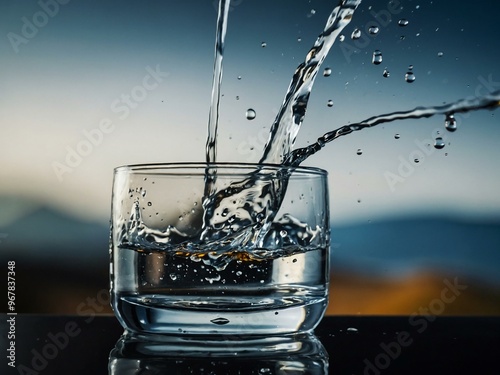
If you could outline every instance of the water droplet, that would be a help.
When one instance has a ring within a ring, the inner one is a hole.
[[[141,193],[142,197],[145,197],[146,195],[146,190],[143,190]]]
[[[345,35],[341,34],[343,35],[339,35],[339,41],[342,42],[345,40]]]
[[[250,108],[246,112],[246,117],[248,120],[252,120],[255,119],[256,115],[256,114],[255,110],[254,110]]]
[[[267,45],[267,43],[266,42],[262,42],[261,45],[261,47],[265,48]]]
[[[148,202],[147,204],[148,206],[152,206],[152,202]]]
[[[356,153],[357,155],[361,155],[363,153],[362,149],[358,149]]]
[[[243,274],[242,271],[237,271],[236,274],[237,276],[241,276]]]
[[[240,80],[242,79],[242,76],[237,76],[237,79]]]
[[[395,139],[400,139],[400,134],[398,133],[397,132],[394,136]]]
[[[332,101],[331,99],[327,101],[327,105],[328,107],[332,107],[334,103],[333,104],[333,99]]]
[[[298,262],[297,261],[297,259],[295,258],[291,261],[294,263]]]
[[[417,158],[415,158],[414,161],[415,163],[419,163],[420,160]]]
[[[323,72],[323,76],[328,77],[330,76],[332,72],[331,68],[327,67],[328,68],[325,68]]]
[[[386,67],[383,72],[383,77],[387,78],[388,77],[390,76],[390,73],[388,69]]]
[[[236,96],[236,100],[239,100],[241,98],[238,96]]]
[[[302,40],[301,36],[300,38],[299,36],[297,39],[298,42],[301,42]]]
[[[358,198],[357,203],[361,203],[361,199],[359,199]]]
[[[260,374],[270,374],[271,372],[272,371],[268,368],[261,368],[259,371]]]
[[[315,9],[311,9],[310,12],[311,15],[313,15],[317,12],[316,11]]]
[[[355,40],[360,38],[361,36],[361,30],[356,28],[356,30],[355,28],[351,35],[351,39]]]
[[[457,130],[457,122],[453,114],[449,114],[446,116],[445,123],[445,127],[448,131],[453,132]]]
[[[358,332],[358,329],[353,327],[350,327],[345,330],[348,332]]]
[[[409,22],[407,19],[401,19],[398,21],[398,25],[402,27],[407,26]]]
[[[437,56],[440,57],[441,57],[445,54],[442,52],[438,52]]]
[[[406,82],[411,83],[413,83],[414,82],[416,78],[412,70],[410,68],[405,75],[405,78]]]
[[[372,59],[372,63],[376,65],[379,65],[382,61],[382,54],[380,50],[375,50],[373,53]]]
[[[177,279],[177,275],[173,273],[172,273],[168,276],[172,279],[171,280],[175,281]]]
[[[442,137],[438,137],[435,139],[434,146],[437,149],[441,149],[445,147],[445,143]]]
[[[222,318],[217,318],[210,320],[211,323],[219,325],[224,325],[229,323],[230,321],[228,319],[224,318],[220,317]]]
[[[287,232],[286,230],[281,230],[280,232],[280,236],[282,237],[286,237],[288,233]]]
[[[376,35],[379,31],[379,27],[375,26],[370,26],[368,30],[371,35]]]

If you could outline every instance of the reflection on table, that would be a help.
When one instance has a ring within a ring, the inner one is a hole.
[[[202,337],[138,335],[126,332],[118,341],[110,354],[109,365],[109,375],[162,374],[209,374],[213,375],[250,374],[264,375],[269,374],[301,374],[328,375],[328,355],[324,347],[316,336],[309,334],[252,338],[238,337]]]

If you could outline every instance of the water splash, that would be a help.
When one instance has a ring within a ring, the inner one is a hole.
[[[477,97],[470,99],[464,99],[448,104],[440,106],[422,107],[417,107],[411,110],[405,111],[399,111],[372,117],[360,122],[343,126],[325,134],[317,140],[317,142],[309,146],[294,150],[287,157],[284,164],[292,166],[297,166],[310,156],[314,154],[322,148],[328,143],[338,138],[348,134],[381,124],[399,120],[427,118],[437,115],[445,115],[449,124],[454,123],[456,127],[456,121],[450,121],[454,114],[486,109],[495,109],[500,107],[500,90],[499,90],[482,97]]]

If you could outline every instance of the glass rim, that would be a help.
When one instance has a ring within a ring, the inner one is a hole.
[[[213,163],[201,162],[169,162],[167,163],[154,163],[132,164],[119,166],[114,168],[114,174],[125,172],[134,173],[145,173],[150,172],[153,174],[164,173],[171,171],[182,169],[187,171],[203,170],[203,175],[205,170],[211,168],[225,170],[231,170],[240,171],[240,173],[248,173],[255,170],[262,170],[275,171],[291,169],[293,174],[296,173],[307,175],[317,175],[326,177],[329,173],[323,168],[306,166],[289,166],[276,164],[262,163],[230,162],[217,162]],[[234,174],[239,174],[235,172]]]

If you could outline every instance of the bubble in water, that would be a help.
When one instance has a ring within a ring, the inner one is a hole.
[[[330,76],[332,72],[331,68],[327,67],[328,68],[325,68],[323,72],[323,76],[328,77]]]
[[[228,319],[220,317],[221,318],[217,318],[210,320],[211,323],[219,325],[224,325],[229,323],[230,321]]]
[[[267,43],[266,42],[262,42],[261,45],[261,47],[265,48],[267,45]]]
[[[442,52],[438,52],[437,56],[440,57],[441,57],[445,54]]]
[[[343,35],[339,35],[339,41],[342,42],[345,40],[345,35],[341,34]]]
[[[205,277],[205,280],[209,282],[211,284],[213,284],[214,281],[219,281],[221,280],[221,276],[219,273],[218,275],[212,278],[208,277]]]
[[[368,30],[371,35],[375,35],[378,34],[379,30],[379,27],[377,26],[370,26]]]
[[[379,65],[382,61],[382,54],[380,50],[375,50],[373,53],[372,59],[372,63],[376,65]]]
[[[363,153],[362,149],[358,149],[356,153],[357,155],[361,155]]]
[[[237,76],[237,79],[240,80],[242,79],[242,76]]]
[[[437,149],[441,149],[445,147],[445,143],[442,137],[438,137],[435,139],[434,146]]]
[[[148,202],[147,204],[148,206],[152,206],[152,202]]]
[[[398,21],[398,25],[402,27],[407,26],[409,22],[407,19],[401,19]]]
[[[361,36],[361,30],[356,28],[356,30],[355,28],[351,35],[351,39],[355,40],[360,38]]]
[[[448,131],[453,132],[457,130],[457,122],[453,114],[449,114],[446,116],[445,123],[445,127]]]
[[[421,161],[417,158],[415,158],[414,161],[415,163],[419,163]]]
[[[301,36],[300,38],[299,36],[297,39],[298,42],[301,42],[302,40]]]
[[[252,120],[255,119],[256,115],[256,114],[255,110],[254,110],[250,108],[246,112],[246,117],[248,120]]]
[[[236,274],[236,276],[240,276],[244,273],[241,271],[237,271]]]
[[[334,103],[333,104],[333,99],[332,101],[331,99],[327,101],[327,105],[328,107],[332,107]]]
[[[168,276],[170,276],[171,280],[175,281],[177,279],[177,275],[173,273],[172,273]]]
[[[345,330],[348,332],[358,332],[358,329],[353,327],[349,327]]]
[[[388,77],[390,76],[390,73],[388,69],[386,67],[383,72],[383,77],[387,78]]]
[[[394,136],[395,139],[400,139],[400,134],[398,133],[397,132]]]

